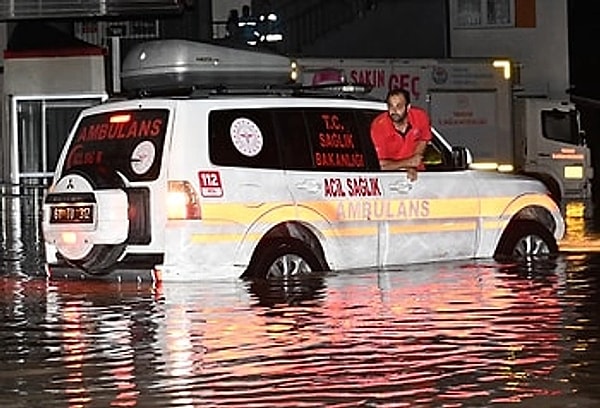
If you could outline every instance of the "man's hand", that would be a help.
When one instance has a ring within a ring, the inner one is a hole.
[[[416,168],[412,167],[406,169],[407,173],[407,179],[412,182],[416,181],[418,177],[418,172]]]

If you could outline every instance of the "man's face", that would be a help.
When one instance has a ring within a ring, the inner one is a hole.
[[[408,110],[407,109],[407,104],[405,98],[401,95],[394,95],[389,98],[387,102],[388,108],[388,112],[393,122],[398,123],[402,123],[406,119]]]

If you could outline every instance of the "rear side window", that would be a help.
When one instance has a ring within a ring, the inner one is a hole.
[[[209,132],[210,138],[209,142],[210,158],[211,162],[217,165],[253,168],[268,168],[281,169],[281,164],[272,119],[271,111],[263,109],[238,109],[234,110],[220,110],[209,112]]]
[[[116,111],[87,116],[78,123],[74,137],[69,146],[62,172],[63,175],[73,172],[78,172],[86,175],[99,186],[106,184],[97,178],[115,178],[117,173],[121,173],[130,181],[147,181],[156,179],[160,172],[160,166],[163,151],[169,111],[164,109],[144,109],[138,110]]]

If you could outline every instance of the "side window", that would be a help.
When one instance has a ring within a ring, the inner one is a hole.
[[[423,162],[427,169],[432,168],[438,167],[443,165],[443,156],[441,151],[432,143],[428,143],[425,150],[423,157]]]
[[[307,136],[307,129],[303,111],[298,109],[283,109],[274,112],[275,121],[275,125],[279,139],[283,164],[285,169],[294,170],[309,170],[314,168],[312,152],[309,139]]]
[[[455,168],[452,157],[451,147],[444,143],[437,137],[435,131],[432,140],[427,145],[424,153],[423,160],[426,171],[442,171],[463,170]]]
[[[378,166],[374,156],[374,150],[370,141],[370,136],[364,132],[364,126],[359,125],[359,120],[354,109],[326,109],[306,109],[304,113],[307,126],[310,146],[312,150],[312,155],[314,168],[321,170],[350,172],[375,170]]]
[[[357,112],[357,121],[360,131],[363,136],[365,146],[365,150],[371,164],[370,166],[373,170],[378,171],[380,170],[379,159],[377,158],[377,154],[371,138],[371,125],[373,121],[381,112],[377,110],[362,110]]]
[[[222,110],[212,111],[209,116],[209,155],[211,162],[217,165],[256,168],[267,168],[278,169],[282,167],[278,153],[277,142],[273,126],[271,110],[261,109],[237,109],[235,110]]]

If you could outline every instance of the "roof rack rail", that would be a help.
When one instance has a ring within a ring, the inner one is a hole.
[[[246,87],[230,86],[202,87],[197,87],[192,94],[192,96],[212,95],[254,95],[258,94],[267,95],[288,95],[294,92],[299,86],[299,84],[293,83],[288,83],[286,84],[278,84],[259,86],[250,86]]]
[[[341,84],[311,85],[304,85],[296,83],[290,83],[288,84],[282,84],[259,86],[254,87],[250,86],[245,87],[220,85],[209,86],[203,85],[178,85],[128,90],[124,92],[124,97],[129,99],[138,98],[165,97],[205,97],[223,95],[234,95],[238,96],[251,95],[292,96],[304,96],[335,97],[369,99],[377,99],[370,95],[372,87],[367,85],[351,84],[347,83]]]
[[[313,85],[303,85],[295,89],[295,92],[305,95],[331,95],[333,94],[337,96],[364,96],[370,94],[373,87],[365,84],[356,84],[344,82],[345,83],[337,83]]]
[[[234,87],[221,84],[210,86],[200,85],[181,84],[177,85],[165,86],[160,87],[156,86],[149,88],[124,90],[123,95],[128,99],[137,98],[166,97],[205,97],[219,95],[288,95],[292,94],[297,86],[296,84],[267,86],[248,86],[242,87],[236,86]]]

